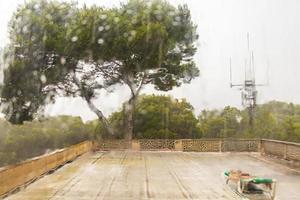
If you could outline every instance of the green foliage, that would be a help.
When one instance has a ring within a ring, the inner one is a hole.
[[[57,84],[64,79],[68,71],[68,66],[64,67],[60,61],[64,58],[58,56],[66,53],[63,47],[66,42],[65,36],[67,33],[65,26],[72,18],[69,14],[74,10],[74,4],[62,3],[56,1],[36,0],[25,4],[19,7],[12,18],[9,28],[9,33],[10,41],[9,45],[5,50],[5,62],[7,66],[4,70],[4,85],[1,91],[1,102],[4,106],[3,112],[8,120],[15,124],[20,124],[24,121],[30,121],[34,118],[34,114],[38,112],[39,108],[53,100],[54,94],[50,86],[53,84]]]
[[[143,95],[138,99],[134,115],[135,118],[134,123],[134,133],[133,137],[136,138],[167,139],[168,138],[197,138],[201,137],[200,130],[197,119],[193,113],[193,107],[184,99],[179,100],[177,99],[173,99],[168,96]],[[110,118],[111,123],[117,131],[115,132],[121,133],[120,137],[125,134],[123,129],[124,125],[124,110],[122,111],[113,113]]]
[[[52,151],[56,149],[60,149],[95,137],[92,124],[84,124],[80,117],[58,116],[60,117],[51,117],[40,122],[36,121],[31,122],[27,122],[22,125],[12,125],[3,120],[0,121],[1,132],[0,135],[0,166],[14,163]]]
[[[97,6],[77,8],[77,4],[57,1],[35,0],[26,3],[17,10],[10,23],[10,45],[6,49],[6,62],[8,66],[4,73],[4,86],[1,92],[2,103],[6,105],[3,111],[10,122],[17,124],[32,120],[44,105],[53,101],[56,94],[79,96],[83,97],[88,103],[91,110],[97,114],[99,119],[103,122],[104,116],[92,103],[91,99],[97,96],[97,90],[118,84],[124,84],[128,86],[132,94],[131,100],[137,98],[142,87],[147,84],[153,84],[156,89],[165,91],[189,82],[200,74],[193,60],[196,49],[195,42],[198,37],[195,26],[191,20],[190,12],[186,5],[175,7],[166,1],[152,0],[131,0],[115,8],[102,8]]]
[[[300,105],[289,104],[287,103],[275,101],[270,101],[272,102],[256,106],[254,114],[254,128],[253,132],[250,131],[249,122],[248,110],[246,109],[240,111],[237,108],[227,107],[220,111],[203,111],[199,116],[199,121],[203,136],[214,138],[219,137],[226,138],[230,137],[245,138],[265,138],[300,142]]]

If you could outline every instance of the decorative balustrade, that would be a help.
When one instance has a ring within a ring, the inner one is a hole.
[[[219,139],[183,139],[179,140],[165,139],[142,139],[140,140],[127,141],[125,140],[104,140],[98,143],[98,148],[104,150],[122,149],[145,150],[170,150],[185,151],[208,152],[226,152],[230,151],[241,152],[258,152],[259,150],[260,141],[255,139],[229,139],[225,140]]]

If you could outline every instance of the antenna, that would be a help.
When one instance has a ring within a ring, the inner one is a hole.
[[[242,105],[248,108],[249,118],[249,124],[251,128],[251,131],[253,131],[253,126],[254,110],[256,106],[257,100],[257,92],[256,87],[259,86],[264,86],[267,84],[256,84],[255,79],[255,72],[254,57],[254,53],[252,49],[250,52],[249,32],[247,32],[247,45],[249,56],[249,60],[245,59],[244,63],[245,67],[245,79],[242,83],[236,84],[232,84],[232,74],[231,57],[230,60],[230,79],[231,83],[230,86],[233,87],[238,87],[241,91]],[[267,60],[267,65],[269,71],[269,60]],[[268,76],[268,80],[269,82],[269,78]],[[269,74],[266,75],[269,76]]]
[[[252,64],[251,68],[252,72],[252,77],[251,77],[254,82],[255,80],[255,73],[254,60],[254,54],[252,50],[251,54]]]
[[[270,84],[269,80],[269,76],[270,64],[269,59],[267,59],[267,84],[265,85],[269,85]]]
[[[248,53],[250,51],[250,47],[249,36],[249,32],[247,32],[247,45]]]
[[[232,87],[232,70],[231,57],[229,59],[230,73],[230,87]]]

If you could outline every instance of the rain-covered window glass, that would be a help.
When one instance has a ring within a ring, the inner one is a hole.
[[[6,1],[2,0],[0,7],[0,198],[23,199],[243,199],[300,199],[300,143],[300,90],[298,86],[300,39],[300,1],[268,0],[106,0],[22,0]]]

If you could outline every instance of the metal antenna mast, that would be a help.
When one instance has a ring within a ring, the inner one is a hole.
[[[249,33],[247,33],[247,44],[249,57],[248,59],[250,60],[245,59],[245,80],[241,83],[234,84],[232,81],[232,70],[231,57],[230,60],[230,87],[238,87],[241,91],[242,101],[242,105],[246,107],[248,109],[249,119],[249,123],[251,130],[252,133],[253,131],[253,127],[254,111],[256,106],[257,98],[257,92],[256,87],[259,86],[264,86],[267,84],[256,84],[255,80],[254,59],[254,55],[253,51],[250,51]]]

